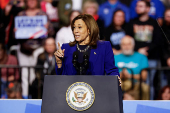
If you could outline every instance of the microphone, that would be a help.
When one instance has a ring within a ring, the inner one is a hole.
[[[79,75],[85,75],[88,67],[89,61],[89,56],[87,52],[83,53],[83,62],[81,63],[78,62],[78,54],[79,56],[78,51],[75,51],[73,54],[73,58],[72,62],[74,67],[76,68],[78,76]]]
[[[83,56],[84,62],[83,62],[86,68],[87,66],[88,68],[89,60],[89,56],[87,52],[85,52]]]
[[[77,66],[78,60],[77,62],[78,56],[78,52],[76,50],[73,54],[73,58],[72,62],[74,67],[78,67]]]

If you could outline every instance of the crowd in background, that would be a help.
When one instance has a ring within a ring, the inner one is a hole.
[[[55,75],[55,58],[53,54],[56,50],[58,41],[61,45],[64,43],[68,43],[75,40],[71,29],[71,21],[77,16],[81,14],[89,14],[93,16],[99,26],[100,34],[100,40],[110,41],[115,57],[115,65],[119,68],[120,76],[122,80],[123,100],[136,100],[140,99],[147,100],[170,100],[170,68],[159,72],[156,68],[166,67],[170,67],[170,0],[1,0],[0,3],[0,66],[5,65],[26,66],[21,68],[1,68],[1,98],[34,98],[32,99],[42,98],[43,83],[45,75]],[[47,30],[47,38],[25,39],[17,39],[15,34],[17,30],[15,27],[15,18],[22,16],[32,17],[39,16],[47,16],[47,22],[44,26]],[[153,68],[148,70],[145,68]],[[38,68],[39,65],[43,68]]]

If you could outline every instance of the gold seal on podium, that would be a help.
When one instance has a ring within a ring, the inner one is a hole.
[[[66,100],[69,106],[73,109],[77,111],[82,111],[86,110],[92,106],[94,102],[95,98],[95,94],[93,88],[88,84],[84,82],[77,82],[73,84],[68,88],[68,89],[66,93]]]

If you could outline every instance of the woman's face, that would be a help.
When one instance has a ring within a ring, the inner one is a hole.
[[[125,21],[125,16],[123,12],[121,11],[117,11],[119,12],[116,12],[113,19],[113,23],[117,26],[122,26]]]
[[[27,0],[27,5],[29,9],[35,9],[37,7],[38,1],[39,0]]]
[[[162,100],[170,100],[170,89],[168,88],[166,88],[164,92],[162,94]]]
[[[80,15],[80,13],[76,11],[72,12],[72,13],[70,17],[70,22],[72,22],[72,21],[76,16]]]
[[[54,53],[56,49],[55,40],[51,38],[47,39],[45,42],[45,47],[44,45],[45,51],[49,54],[53,54]]]
[[[89,4],[89,5],[85,10],[85,14],[89,14],[93,16],[94,15],[98,12],[97,11],[95,7],[95,4]]]
[[[87,44],[89,40],[89,31],[85,23],[82,19],[79,19],[75,21],[74,26],[73,33],[76,41],[78,41],[80,45],[83,44],[83,46],[86,42]]]

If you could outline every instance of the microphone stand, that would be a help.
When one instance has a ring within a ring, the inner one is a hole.
[[[76,55],[73,55],[73,59],[72,62],[74,67],[76,68],[78,76],[79,75],[85,75],[86,73],[86,71],[88,67],[89,62],[88,64],[89,60],[89,57],[86,53],[83,57],[83,59],[84,59],[82,63],[78,63],[77,58],[78,60],[78,55],[74,54]]]
[[[88,68],[89,61],[89,57],[86,53],[83,57],[83,62],[79,64],[79,74],[82,75],[86,75],[87,68]]]
[[[83,60],[84,68],[85,73],[86,72],[88,68],[89,64],[89,57],[86,53],[83,57],[84,61]]]

